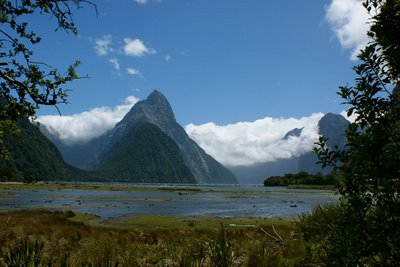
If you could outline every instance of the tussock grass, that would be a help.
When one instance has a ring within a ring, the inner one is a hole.
[[[301,234],[296,231],[295,224],[287,220],[280,219],[244,218],[185,218],[179,217],[145,216],[121,219],[117,221],[103,221],[92,215],[75,214],[71,212],[53,212],[46,210],[28,210],[0,213],[0,266],[301,266],[306,264],[310,256]],[[274,238],[269,237],[265,232],[270,233]],[[23,261],[27,265],[20,265]]]

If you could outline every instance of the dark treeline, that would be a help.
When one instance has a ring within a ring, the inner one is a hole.
[[[322,185],[320,186],[330,185],[332,186],[336,184],[337,178],[333,173],[327,174],[323,174],[319,173],[315,174],[310,174],[306,172],[300,172],[296,174],[286,174],[283,176],[271,176],[264,180],[264,186],[279,186],[302,185]]]

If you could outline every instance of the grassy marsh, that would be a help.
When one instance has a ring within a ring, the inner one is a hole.
[[[230,201],[238,199],[242,202],[263,195],[262,200],[269,200],[269,196],[284,195],[283,206],[290,210],[292,203],[303,204],[300,200],[289,196],[307,194],[307,190],[292,191],[285,189],[275,191],[246,189],[246,191],[214,188],[175,187],[103,184],[45,183],[24,184],[20,183],[0,183],[0,197],[8,198],[19,191],[26,192],[45,192],[30,200],[46,207],[49,201],[57,202],[48,206],[51,210],[30,208],[26,210],[0,211],[0,266],[224,266],[303,266],[307,265],[322,266],[323,264],[314,258],[312,246],[304,241],[302,233],[297,225],[297,220],[286,218],[241,217],[237,218],[228,218],[203,215],[179,216],[167,216],[153,215],[101,217],[95,215],[68,211],[90,200],[101,200],[96,206],[101,206],[102,210],[110,208],[114,210],[113,201],[118,200],[120,206],[126,208],[134,203],[143,201],[157,207],[160,202],[170,201],[170,198],[159,198],[146,196],[149,191],[159,191],[162,195],[171,193],[183,201],[188,208],[192,207],[192,197],[198,197],[200,193],[217,193]],[[106,191],[128,191],[128,194],[105,194],[91,190]],[[79,191],[78,196],[71,199],[65,196],[71,191]],[[58,197],[70,207],[62,207],[57,201]],[[126,214],[132,215],[139,205]],[[253,202],[247,209],[254,209]],[[143,197],[139,191],[146,191]]]
[[[162,216],[145,216],[106,221],[94,216],[69,212],[52,212],[45,210],[30,210],[0,213],[0,266],[9,266],[13,263],[21,263],[21,260],[39,262],[41,266],[294,266],[308,261],[308,253],[300,235],[296,231],[293,223],[289,220],[250,218],[237,219],[215,218],[189,218]],[[265,231],[283,242],[282,244],[266,235]]]

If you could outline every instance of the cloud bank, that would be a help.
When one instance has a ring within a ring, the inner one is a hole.
[[[208,153],[224,165],[231,166],[243,166],[289,158],[301,155],[311,150],[318,136],[318,122],[323,117],[323,113],[317,113],[299,119],[293,118],[275,118],[267,117],[251,122],[242,122],[226,125],[218,125],[212,122],[200,125],[188,124],[185,129],[189,136],[195,141]],[[84,143],[109,131],[119,122],[139,99],[133,96],[128,96],[123,103],[112,108],[108,107],[98,107],[89,111],[69,116],[59,116],[53,115],[39,116],[38,121],[53,135],[66,145],[72,145]],[[286,134],[295,128],[303,129],[300,136],[293,136],[283,139]]]
[[[200,125],[188,124],[185,129],[189,136],[194,140],[208,153],[224,165],[231,166],[243,166],[272,161],[298,156],[306,152],[310,151],[314,143],[318,137],[318,123],[324,114],[316,113],[308,117],[304,117],[299,119],[291,118],[285,119],[281,118],[277,119],[269,117],[251,122],[242,122],[226,125],[217,125],[213,123],[208,123]],[[282,140],[286,133],[295,128],[303,128],[301,135],[298,137],[292,136],[285,140]]]
[[[343,48],[352,50],[351,59],[355,60],[360,50],[364,48],[369,41],[367,34],[369,27],[368,23],[369,15],[368,13],[362,4],[364,0],[332,0],[326,11],[326,19],[331,25],[335,34],[339,40],[340,43]]]
[[[72,145],[86,142],[105,133],[114,127],[117,122],[119,122],[139,99],[133,96],[129,96],[125,99],[124,103],[113,108],[107,107],[98,107],[86,112],[81,113],[68,116],[48,115],[38,117],[38,121],[45,126],[48,131],[59,138],[65,145]]]

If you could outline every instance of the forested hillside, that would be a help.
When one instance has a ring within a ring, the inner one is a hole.
[[[71,180],[80,179],[86,177],[86,173],[82,171],[70,166],[64,162],[61,155],[53,143],[48,140],[35,126],[26,119],[20,119],[17,123],[20,131],[13,135],[8,135],[4,137],[5,144],[10,152],[10,158],[6,159],[0,158],[0,180],[30,181],[43,180]]]

